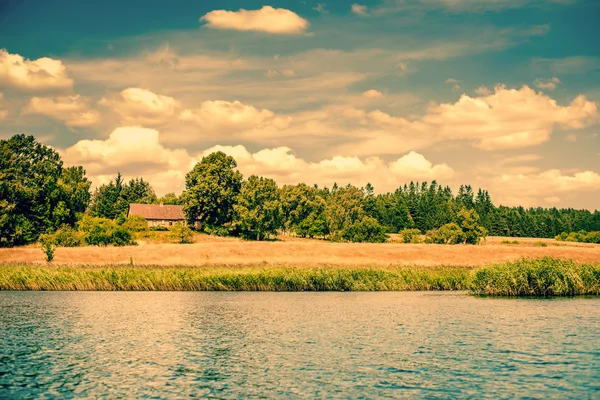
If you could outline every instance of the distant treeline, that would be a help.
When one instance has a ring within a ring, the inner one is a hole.
[[[54,232],[63,225],[74,226],[83,214],[115,220],[119,224],[123,223],[130,203],[158,203],[182,205],[190,223],[200,220],[202,231],[222,235],[234,235],[261,240],[281,232],[298,236],[333,240],[383,242],[388,234],[414,228],[434,239],[437,232],[443,233],[443,242],[450,234],[459,237],[455,242],[475,243],[486,234],[500,236],[553,238],[563,232],[600,231],[600,211],[495,206],[486,190],[479,189],[475,192],[471,186],[463,184],[455,196],[448,186],[441,186],[436,181],[406,184],[391,193],[374,194],[375,189],[369,183],[363,188],[334,185],[330,188],[304,184],[279,186],[271,179],[251,175],[246,181],[238,170],[235,159],[219,151],[203,158],[186,176],[186,190],[180,195],[170,193],[158,199],[150,183],[141,178],[124,181],[119,173],[110,183],[101,185],[91,194],[91,183],[82,167],[63,168],[59,155],[52,149],[37,142],[33,136],[18,135],[0,142],[0,247],[20,245],[36,241],[41,234]]]

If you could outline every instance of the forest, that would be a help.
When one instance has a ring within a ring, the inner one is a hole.
[[[38,142],[33,136],[16,135],[9,139],[0,141],[0,247],[10,247],[36,242],[42,235],[69,228],[92,232],[100,225],[111,228],[122,244],[132,243],[125,233],[127,209],[130,203],[157,203],[182,205],[189,223],[199,220],[203,233],[238,236],[260,241],[282,234],[339,241],[362,242],[384,242],[389,233],[401,233],[407,242],[423,233],[431,243],[476,243],[487,235],[512,237],[569,238],[569,232],[600,232],[600,211],[548,208],[532,208],[495,206],[487,190],[462,185],[456,194],[436,181],[401,183],[393,193],[377,193],[371,184],[360,187],[350,185],[323,187],[305,184],[278,186],[274,180],[254,175],[244,179],[234,158],[221,152],[213,153],[203,158],[186,176],[185,189],[181,194],[170,193],[158,198],[149,182],[140,177],[125,181],[117,171],[114,179],[91,190],[92,184],[82,166],[64,167],[59,154],[53,149]]]

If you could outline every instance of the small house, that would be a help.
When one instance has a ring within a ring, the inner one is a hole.
[[[173,225],[178,222],[186,222],[186,217],[182,206],[178,205],[166,205],[162,204],[130,204],[127,216],[140,216],[146,219],[149,227],[158,226],[163,226],[168,227]]]

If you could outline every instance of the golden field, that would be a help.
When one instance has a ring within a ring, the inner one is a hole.
[[[528,258],[550,257],[585,262],[600,262],[600,245],[560,242],[550,239],[488,237],[484,244],[476,246],[462,245],[402,244],[394,234],[388,243],[380,244],[356,243],[333,243],[325,241],[280,237],[278,241],[262,242],[245,241],[235,238],[223,238],[197,234],[193,244],[171,244],[160,236],[150,240],[138,239],[138,246],[118,247],[95,247],[57,248],[54,261],[54,265],[110,265],[121,264],[179,266],[280,266],[315,267],[336,266],[340,267],[429,266],[479,266]],[[0,250],[0,263],[45,263],[45,257],[38,245]],[[515,244],[507,244],[502,241],[519,242]]]

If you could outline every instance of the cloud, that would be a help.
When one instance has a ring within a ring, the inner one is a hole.
[[[33,60],[24,59],[20,54],[10,54],[5,49],[0,49],[0,85],[22,90],[30,91],[56,89],[67,89],[73,87],[73,80],[68,77],[66,72],[66,68],[61,61],[46,57]]]
[[[484,86],[481,86],[476,89],[475,90],[474,92],[482,96],[487,96],[491,94],[491,92],[488,88]]]
[[[368,12],[368,7],[364,5],[356,4],[357,3],[353,4],[352,3],[351,10],[354,14],[362,16],[366,16],[370,14]]]
[[[528,174],[503,174],[493,179],[492,184],[495,189],[497,200],[500,204],[507,205],[538,206],[542,200],[553,205],[560,202],[565,198],[580,195],[584,193],[596,193],[600,195],[600,174],[590,170],[577,172],[569,175],[555,168],[538,173]]]
[[[433,104],[423,116],[410,119],[393,116],[378,110],[370,112],[356,110],[347,113],[347,118],[354,118],[359,124],[370,127],[370,132],[355,143],[344,146],[345,151],[367,152],[373,154],[386,153],[397,146],[401,146],[403,141],[420,138],[422,147],[439,141],[465,140],[477,147],[488,150],[528,147],[540,144],[548,140],[550,135],[556,126],[567,129],[580,129],[599,122],[598,105],[589,101],[583,96],[579,96],[566,106],[561,106],[553,99],[542,93],[538,93],[526,86],[519,89],[508,89],[503,86],[497,86],[494,93],[486,96],[474,97],[463,94],[456,103]]]
[[[600,58],[596,57],[580,56],[571,56],[573,57],[555,58],[532,58],[531,63],[531,68],[534,73],[546,75],[561,75],[582,74],[586,74],[600,69]]]
[[[303,183],[331,186],[335,182],[342,184],[351,183],[362,187],[370,182],[380,191],[393,190],[406,181],[421,179],[447,179],[453,177],[456,172],[445,163],[434,165],[419,153],[411,152],[391,162],[386,162],[378,157],[359,158],[339,155],[313,162],[298,157],[291,148],[285,146],[262,149],[252,153],[243,145],[230,146],[216,145],[192,155],[185,149],[168,149],[161,144],[159,132],[153,129],[136,127],[121,127],[114,130],[106,140],[81,140],[71,147],[59,151],[66,165],[83,165],[95,185],[107,182],[120,172],[127,178],[142,176],[154,186],[159,195],[171,191],[180,192],[184,187],[184,177],[201,158],[215,151],[222,151],[234,157],[238,163],[238,167],[245,177],[255,174],[275,179],[279,185]]]
[[[460,81],[453,78],[450,78],[446,80],[445,83],[455,84],[460,82]]]
[[[317,6],[312,8],[314,10],[322,14],[328,14],[329,12],[326,8],[326,3],[317,3]]]
[[[99,122],[100,117],[98,112],[90,108],[91,99],[78,95],[73,96],[53,97],[33,97],[23,111],[26,115],[34,113],[45,115],[59,121],[64,122],[67,127],[87,127],[95,125]]]
[[[238,11],[214,10],[201,17],[199,21],[205,21],[207,26],[214,29],[223,29],[243,31],[260,31],[272,34],[298,34],[302,33],[307,29],[309,25],[308,21],[291,11],[283,8],[274,8],[270,6],[264,6],[258,10],[247,10],[241,9]]]
[[[374,89],[370,89],[362,93],[363,96],[370,99],[373,99],[382,97],[384,95],[379,91]]]
[[[216,100],[217,101],[206,101],[202,102],[199,108],[194,110],[188,109],[184,110],[180,115],[181,120],[195,123],[207,132],[216,133],[220,136],[230,136],[237,133],[253,130],[259,130],[267,128],[284,129],[289,126],[290,117],[280,117],[268,109],[261,109],[236,101],[232,102]]]
[[[175,190],[180,192],[183,188],[185,175],[192,168],[196,161],[186,150],[171,150],[164,147],[159,141],[159,132],[153,129],[136,127],[119,127],[113,131],[107,140],[81,140],[74,145],[59,152],[66,165],[83,165],[95,185],[107,182],[119,172],[128,178],[142,176],[153,184],[156,190],[162,193]]]
[[[3,109],[2,107],[3,93],[0,93],[0,120],[6,119],[8,115],[8,110]]]
[[[537,78],[534,83],[535,83],[536,87],[540,88],[541,89],[546,89],[552,91],[556,89],[557,84],[561,83],[559,79],[560,78],[554,77],[550,79],[545,79]]]
[[[118,94],[111,95],[102,99],[99,104],[110,108],[120,116],[121,123],[125,125],[147,125],[152,126],[164,123],[175,117],[180,105],[178,101],[171,97],[162,95],[158,95],[151,91],[139,88],[129,88],[122,91]]]

